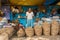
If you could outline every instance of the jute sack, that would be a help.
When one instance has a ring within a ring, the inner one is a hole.
[[[51,35],[57,35],[59,32],[59,23],[57,21],[53,20],[51,24]]]
[[[14,28],[10,27],[12,28],[6,28],[6,31],[5,31],[8,35],[10,38],[12,36],[14,32]]]
[[[21,37],[25,36],[25,32],[21,27],[17,33],[17,36],[20,37]]]
[[[0,17],[0,21],[4,18]]]
[[[1,35],[4,31],[5,30],[0,29],[0,33]]]
[[[12,36],[13,32],[14,32],[14,28],[10,27],[12,28],[2,28],[2,32],[1,33],[5,32],[6,33],[7,33],[9,37]]]
[[[6,30],[6,32],[8,35],[8,37],[11,37],[13,33],[13,29],[12,32],[10,30]]]
[[[8,38],[8,34],[4,33],[3,32],[0,36],[0,40],[10,40]]]
[[[60,34],[60,22],[59,24],[59,36]]]
[[[8,34],[9,38],[10,37],[13,35],[14,29],[15,28],[10,27],[12,28],[4,28],[0,29],[0,34],[4,33],[4,32]]]
[[[50,24],[49,23],[45,21],[45,23],[44,21],[42,25],[43,29],[43,34],[47,36],[51,35],[50,34]]]
[[[32,37],[34,34],[34,29],[30,27],[26,28],[25,31],[27,36]]]
[[[37,25],[35,27],[34,25],[34,30],[36,35],[39,36],[43,35],[42,34],[42,27]]]
[[[4,33],[6,31],[5,28],[1,28],[3,29],[0,29],[0,34]]]

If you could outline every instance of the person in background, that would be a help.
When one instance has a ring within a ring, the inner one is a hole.
[[[39,18],[40,14],[40,10],[38,8],[37,11],[36,17]]]
[[[33,10],[35,18],[37,15],[37,8]]]
[[[4,8],[4,11],[3,11],[5,15],[5,16],[9,21],[10,19],[10,14],[8,9],[6,8]]]
[[[11,10],[13,14],[13,18],[18,17],[16,16],[19,12],[19,11],[17,7],[11,7]]]
[[[57,13],[57,12],[56,8],[53,8],[51,12],[50,17],[57,16],[58,16]]]
[[[15,16],[15,8],[13,7],[11,7],[11,10],[13,14],[13,19]]]
[[[26,13],[27,19],[27,27],[32,27],[33,25],[33,19],[34,15],[32,9],[30,7]]]
[[[57,11],[59,18],[60,16],[60,8],[59,7]]]
[[[46,17],[47,13],[46,15],[46,10],[41,10],[43,11],[40,11],[39,17],[41,18]]]
[[[1,10],[0,19],[0,28],[6,27],[4,25],[8,23],[8,21],[3,12]]]

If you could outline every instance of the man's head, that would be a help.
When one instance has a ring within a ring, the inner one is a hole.
[[[51,13],[54,14],[55,14],[56,10],[57,12],[56,8],[53,8]]]
[[[51,10],[55,12],[56,10],[56,8],[54,8]]]
[[[32,10],[30,7],[28,10],[29,14]]]
[[[0,16],[3,17],[4,15],[4,14],[1,10]]]
[[[6,11],[8,9],[5,8],[4,10]]]

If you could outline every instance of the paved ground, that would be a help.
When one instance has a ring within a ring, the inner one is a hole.
[[[38,36],[30,37],[20,37],[14,36],[9,40],[60,40],[60,35],[56,36],[44,36],[36,37]]]

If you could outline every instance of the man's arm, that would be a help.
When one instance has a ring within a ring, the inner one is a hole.
[[[26,13],[26,19],[27,17],[27,11]]]
[[[32,17],[34,17],[34,13],[32,11]]]

